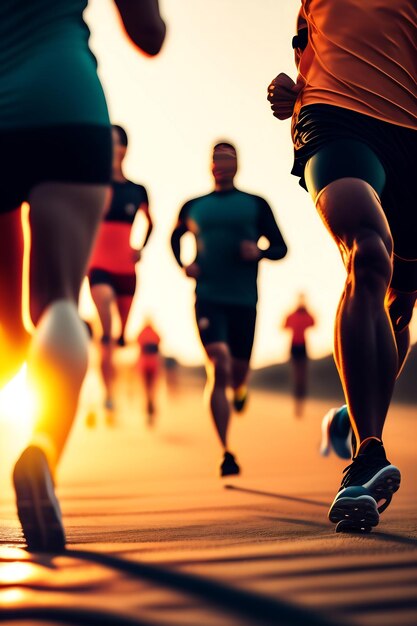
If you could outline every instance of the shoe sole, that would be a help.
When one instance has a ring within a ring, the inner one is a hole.
[[[16,464],[13,477],[18,515],[29,551],[59,552],[65,549],[65,533],[63,528],[59,503],[55,495],[52,481],[46,459],[41,451],[34,448],[28,448],[22,455]]]
[[[331,507],[328,514],[329,520],[339,525],[336,529],[337,532],[369,532],[373,526],[378,525],[380,513],[386,510],[391,501],[393,495],[399,488],[401,480],[401,474],[397,467],[390,465],[383,468],[370,480],[362,486],[369,493],[354,497],[345,496],[341,495],[336,498]],[[382,505],[378,505],[380,501],[384,501]]]
[[[337,532],[345,531],[368,532],[379,523],[379,515],[375,499],[369,495],[362,495],[357,497],[346,497],[340,496],[332,505],[329,511],[328,517],[331,522],[338,524]]]
[[[401,481],[401,474],[399,470],[396,466],[390,465],[383,468],[369,481],[363,485],[378,504],[382,501],[386,501],[377,507],[380,514],[381,513],[386,510],[391,501],[393,494],[399,489]]]

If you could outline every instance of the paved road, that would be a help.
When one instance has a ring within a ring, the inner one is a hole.
[[[233,421],[231,448],[236,451],[243,468],[242,477],[224,481],[218,479],[219,449],[202,401],[200,384],[188,380],[172,394],[163,393],[159,413],[152,429],[146,426],[141,393],[134,375],[125,371],[119,383],[117,409],[113,422],[98,410],[94,426],[86,427],[86,415],[95,404],[100,391],[94,373],[90,376],[79,415],[60,468],[58,480],[68,539],[68,551],[63,555],[31,555],[24,550],[8,480],[13,459],[24,442],[23,430],[0,415],[0,490],[0,621],[5,624],[196,625],[200,626],[311,625],[416,626],[417,618],[416,406],[394,406],[385,437],[390,457],[403,471],[403,486],[377,528],[367,536],[339,535],[326,518],[327,508],[338,487],[344,462],[334,458],[323,459],[318,456],[319,425],[327,403],[309,400],[303,419],[294,419],[291,399],[283,395],[253,391],[247,413]]]

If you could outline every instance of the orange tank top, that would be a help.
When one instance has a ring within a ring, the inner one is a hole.
[[[417,0],[302,0],[302,10],[308,26],[308,43],[299,62],[299,73],[305,85],[298,97],[295,109],[295,117],[302,106],[317,103],[340,106],[387,122],[417,130]]]

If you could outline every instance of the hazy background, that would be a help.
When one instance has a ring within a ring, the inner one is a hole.
[[[227,138],[236,144],[239,154],[238,188],[264,196],[271,205],[290,251],[282,262],[261,262],[259,278],[260,294],[258,325],[254,353],[254,366],[283,360],[287,357],[289,337],[279,328],[283,318],[296,301],[298,292],[304,291],[318,325],[310,334],[311,355],[317,358],[331,352],[334,314],[344,280],[344,271],[336,247],[323,227],[308,195],[291,175],[292,153],[289,121],[281,122],[272,117],[266,97],[267,85],[282,70],[295,77],[291,41],[300,0],[160,0],[161,11],[168,25],[168,35],[161,54],[150,60],[136,52],[126,39],[111,0],[91,0],[85,15],[92,32],[91,45],[99,61],[99,71],[105,90],[112,120],[128,129],[130,143],[124,174],[147,187],[156,226],[139,268],[140,286],[127,333],[134,336],[145,314],[152,314],[164,339],[163,349],[186,363],[199,363],[202,357],[193,317],[193,283],[181,274],[170,251],[169,237],[182,204],[189,198],[209,192],[213,186],[209,168],[211,146],[217,138]],[[91,316],[91,304],[85,289],[82,304],[83,313]]]

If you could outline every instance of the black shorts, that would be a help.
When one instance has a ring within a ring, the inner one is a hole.
[[[391,285],[400,290],[412,291],[417,289],[417,263],[411,261],[417,260],[417,216],[414,183],[417,172],[417,131],[382,121],[372,117],[330,105],[319,104],[302,107],[293,131],[295,158],[292,173],[301,178],[300,183],[306,190],[305,167],[311,159],[308,170],[310,191],[316,196],[325,186],[337,179],[347,177],[361,178],[370,184],[377,192],[389,224],[394,243],[394,275]]]
[[[204,347],[216,342],[227,343],[232,357],[237,359],[249,361],[251,356],[254,338],[256,319],[256,307],[219,303],[197,299],[195,306],[197,324],[201,340]]]
[[[306,346],[303,344],[297,345],[293,344],[291,347],[291,358],[294,360],[300,361],[305,360],[307,359],[307,355]]]
[[[128,296],[133,297],[136,289],[136,274],[123,274],[113,273],[100,268],[91,268],[88,274],[90,289],[95,285],[102,285],[104,284],[110,286],[114,291],[117,296]]]
[[[28,200],[31,190],[40,183],[53,181],[60,182],[90,184],[109,184],[111,180],[112,152],[111,128],[103,125],[74,125],[56,126],[9,130],[0,130],[0,150],[3,155],[0,179],[0,213],[16,209],[24,202]]]

